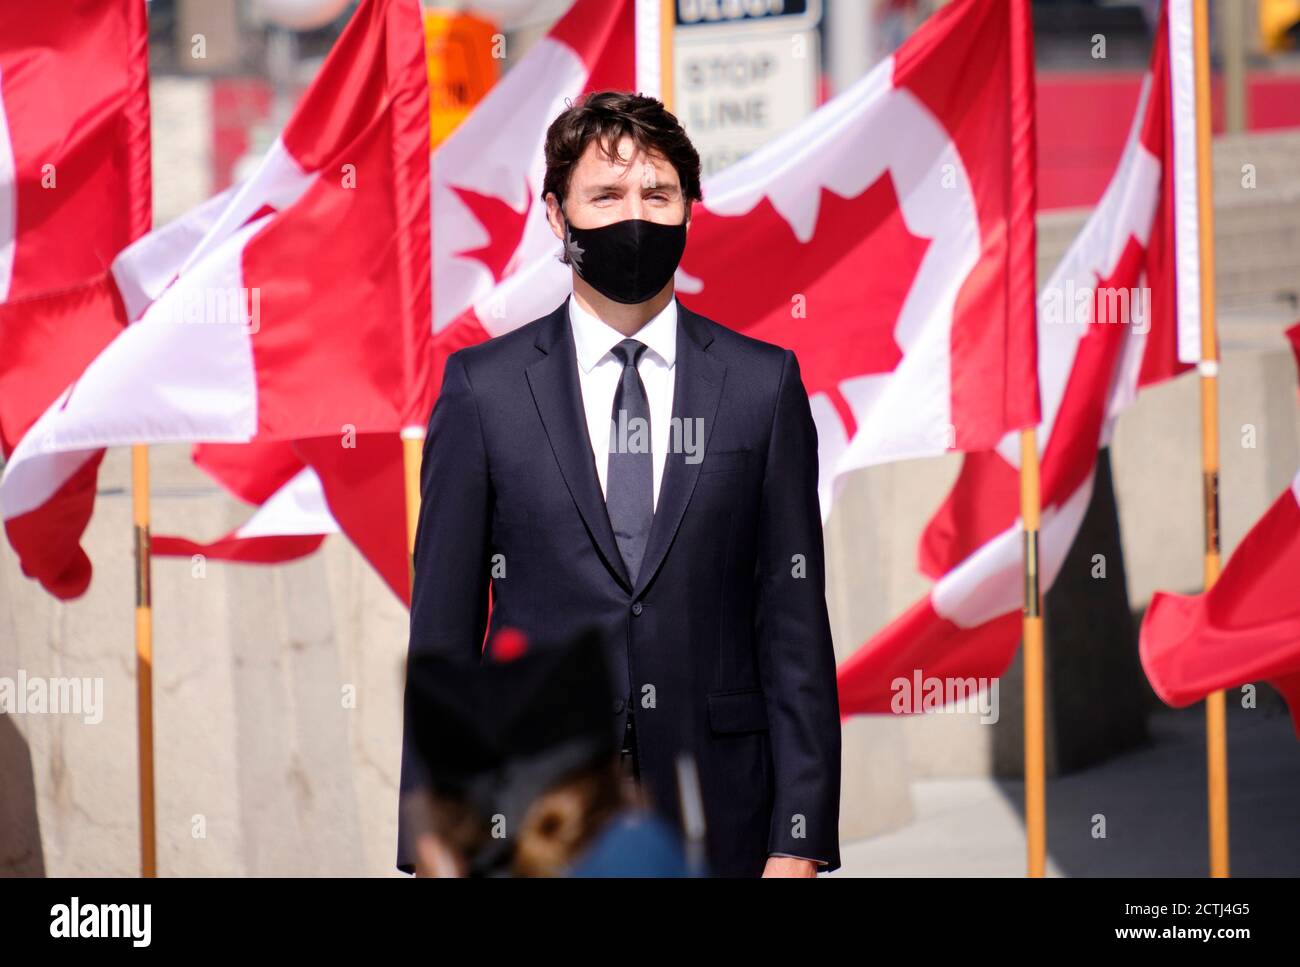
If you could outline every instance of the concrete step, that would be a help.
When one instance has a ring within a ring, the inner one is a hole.
[[[1300,130],[1220,136],[1214,144],[1214,166],[1216,289],[1221,310],[1300,310],[1300,162]],[[1090,209],[1044,212],[1038,218],[1038,269],[1040,282],[1047,278],[1083,226]],[[1253,188],[1243,183],[1243,169],[1252,164]]]

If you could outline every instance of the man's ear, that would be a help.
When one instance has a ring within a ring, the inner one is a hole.
[[[547,192],[545,199],[547,206],[547,219],[557,237],[562,241],[564,240],[562,201],[558,199],[554,192]]]

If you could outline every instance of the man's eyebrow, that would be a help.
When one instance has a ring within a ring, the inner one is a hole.
[[[614,182],[590,186],[583,190],[590,196],[608,191],[617,193],[626,190],[629,182]],[[665,190],[680,190],[679,184],[675,181],[665,181],[649,186],[642,186],[646,191]]]

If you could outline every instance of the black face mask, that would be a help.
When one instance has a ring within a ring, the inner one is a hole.
[[[645,302],[660,292],[673,276],[683,254],[686,240],[686,223],[671,225],[640,219],[626,219],[597,228],[581,229],[572,226],[562,212],[566,229],[565,248],[578,275],[601,294],[619,303],[634,304]]]

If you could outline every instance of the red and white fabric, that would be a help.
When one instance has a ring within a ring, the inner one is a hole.
[[[1213,692],[1267,679],[1282,694],[1290,710],[1296,733],[1300,738],[1300,589],[1300,472],[1243,539],[1230,558],[1215,586],[1203,594],[1189,595],[1156,592],[1144,617],[1140,635],[1140,657],[1147,676],[1158,696],[1169,705],[1181,708],[1203,699]],[[1299,324],[1288,331],[1300,366],[1300,328]]]
[[[51,0],[38,4],[9,3],[0,8],[0,446],[7,460],[41,415],[95,355],[119,333],[127,318],[107,271],[115,254],[151,227],[151,193],[146,6],[144,0]],[[92,450],[64,475],[45,500],[5,516],[6,531],[25,574],[62,599],[80,595],[91,579],[91,565],[79,542],[92,510],[101,451]]]
[[[900,52],[794,130],[706,182],[678,277],[678,292],[695,310],[797,352],[818,425],[823,512],[829,514],[838,478],[853,470],[884,461],[994,444],[1008,429],[1036,422],[1033,331],[1015,321],[1031,319],[1034,282],[1032,85],[1029,26],[1023,5],[969,0],[953,4],[927,24]],[[434,337],[447,351],[505,332],[551,309],[569,289],[569,271],[555,259],[556,242],[537,209],[534,232],[521,232],[540,252],[527,261],[508,251],[494,250],[505,270],[499,280],[477,263],[439,273],[435,311],[445,279],[474,276],[481,296]],[[435,190],[450,183],[460,198],[470,198],[457,178],[439,179],[439,159],[471,171],[487,140],[507,128],[490,97],[435,157]],[[484,212],[501,211],[499,196],[495,207],[479,198],[460,229],[445,235],[459,252],[493,233]],[[536,167],[529,182],[534,199],[541,179],[540,150],[533,150]],[[986,57],[982,71],[955,73],[956,65]],[[447,196],[434,212],[462,209]],[[791,310],[796,293],[807,313]]]
[[[249,180],[164,234],[146,238],[113,265],[121,299],[143,314],[107,345],[48,408],[14,449],[0,484],[0,501],[7,522],[45,506],[105,446],[190,440],[237,442],[290,440],[315,435],[334,437],[336,445],[349,433],[397,432],[426,414],[432,401],[428,115],[428,87],[418,0],[363,0],[289,124]]]
[[[695,206],[685,254],[677,276],[677,292],[693,309],[748,334],[791,348],[797,353],[818,428],[823,515],[828,516],[838,481],[852,470],[893,460],[992,446],[1009,430],[1038,421],[1032,319],[1034,283],[1032,38],[1026,3],[959,0],[932,17],[898,52],[791,131],[705,181],[703,204]],[[543,224],[536,234],[542,254],[499,282],[454,324],[473,335],[448,341],[457,345],[505,332],[554,308],[570,287],[569,270],[553,257],[558,243]]]
[[[823,511],[829,514],[837,480],[854,469],[890,460],[995,444],[1007,430],[1037,421],[1031,318],[1034,264],[1031,40],[1025,4],[962,0],[937,15],[899,53],[791,132],[706,182],[677,282],[681,297],[700,312],[797,351],[819,429]],[[551,309],[571,284],[539,202],[544,131],[567,95],[620,83],[600,70],[625,40],[613,18],[596,44],[578,5],[500,84],[434,157],[435,340],[438,356],[516,327]],[[350,501],[368,536],[380,527],[382,508],[336,492],[329,501],[336,514]],[[386,471],[396,488],[401,476],[397,451]],[[571,46],[580,26],[588,53],[576,57]],[[807,312],[791,310],[795,294]]]
[[[202,542],[178,536],[154,535],[150,550],[158,556],[202,557],[209,560],[265,564],[287,562],[318,550],[326,535],[340,530],[329,510],[319,478],[300,458],[291,441],[257,441],[247,444],[198,444],[195,448],[195,461],[237,498],[257,508],[245,523],[212,542]]]
[[[544,168],[542,152],[546,129],[565,104],[586,91],[615,87],[653,92],[659,90],[659,4],[650,0],[578,0],[503,78],[448,140],[437,146],[431,158],[431,205],[438,227],[432,238],[433,320],[432,387],[440,383],[443,360],[455,349],[489,338],[501,294],[497,286],[523,263],[554,261],[554,241],[538,198]],[[403,488],[402,448],[395,434],[361,432],[349,450],[324,437],[287,442],[274,454],[315,470],[322,492],[321,536],[341,528],[401,600],[408,600],[409,567],[401,499]],[[277,524],[280,504],[261,506],[254,515],[264,535],[252,549],[240,546],[237,530],[208,545],[171,536],[155,538],[153,548],[158,555],[204,553],[214,559],[277,563],[311,552],[298,531],[305,521],[297,512]],[[194,452],[197,465],[239,498],[260,504],[250,493],[249,479],[268,479],[281,486],[292,476],[269,451],[254,447],[197,445]],[[549,296],[541,289],[514,297],[543,305]],[[281,527],[286,539],[277,543],[273,536]],[[423,431],[424,419],[410,425]]]
[[[1190,75],[1190,3],[1174,0],[1160,29],[1125,150],[1107,191],[1038,297],[1038,375],[1043,411],[1037,437],[1041,466],[1040,580],[1044,591],[1050,588],[1074,540],[1091,497],[1097,450],[1108,444],[1117,415],[1131,402],[1139,389],[1183,372],[1199,353],[1199,277],[1185,248],[1196,235],[1194,136],[1185,134],[1194,121],[1193,104],[1181,96]],[[1003,674],[1017,649],[1021,633],[1023,529],[1019,514],[1020,434],[1008,434],[993,450],[966,455],[957,483],[921,538],[920,569],[936,581],[930,592],[858,649],[841,667],[839,675],[841,710],[845,714],[897,712],[895,683],[926,679],[993,679]],[[1138,295],[1139,312],[1113,318],[1111,292]],[[1149,293],[1149,312],[1141,317],[1142,293]]]
[[[995,444],[1002,435],[1038,419],[1031,307],[1034,287],[1032,42],[1026,3],[959,0],[936,15],[893,57],[796,129],[707,183],[678,279],[681,296],[697,309],[740,329],[792,347],[799,355],[821,435],[822,509],[828,514],[838,477],[873,463]],[[631,86],[658,68],[635,35],[657,16],[657,3],[600,4],[579,0],[434,156],[432,194],[439,230],[429,265],[437,283],[432,307],[433,385],[448,352],[523,324],[553,307],[569,288],[539,201],[544,131],[566,100],[588,89]],[[248,365],[263,336],[242,340],[241,326],[228,326],[200,348],[149,343],[171,355],[166,392],[185,401],[149,439],[268,440],[294,437],[309,383],[330,385],[337,371],[309,353],[289,367],[286,353]],[[298,210],[305,169],[290,133],[230,203],[141,321],[147,324],[183,292],[187,278],[216,289],[246,281],[255,241]],[[350,535],[403,533],[397,502],[377,502],[341,479],[350,466],[318,432],[293,446],[319,473],[334,517]],[[44,453],[11,466],[0,494],[7,504],[33,498],[58,468]],[[121,414],[119,424],[157,425],[161,403],[146,387],[142,411]],[[400,457],[394,454],[381,471],[372,466],[363,483],[374,487],[383,475],[400,494]],[[84,407],[66,426],[103,437],[111,428]],[[271,266],[300,288],[327,284],[278,264]],[[268,408],[289,398],[280,385],[298,390],[298,412]],[[297,331],[298,315],[276,313],[276,325]],[[116,371],[133,358],[124,351],[111,361]],[[266,286],[287,284],[270,273]]]

